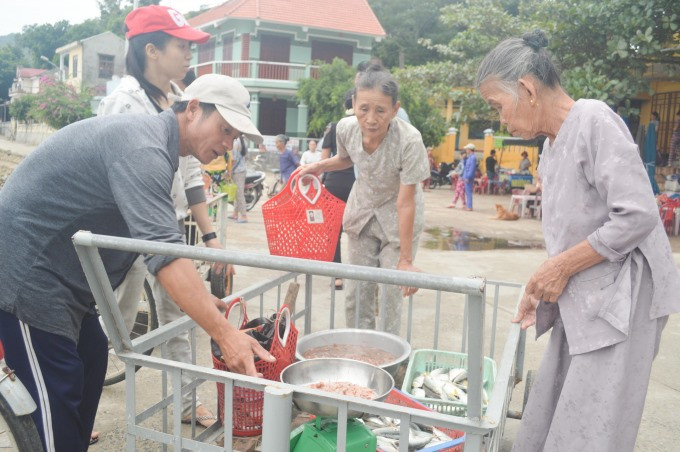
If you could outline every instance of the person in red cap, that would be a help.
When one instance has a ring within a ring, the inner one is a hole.
[[[127,74],[113,92],[102,100],[98,108],[98,116],[125,113],[145,113],[155,115],[171,106],[172,100],[169,95],[181,96],[180,88],[172,81],[183,79],[188,71],[192,56],[191,43],[204,43],[211,37],[208,33],[192,28],[179,12],[169,7],[153,5],[136,9],[127,15],[125,22],[129,46],[126,58]],[[200,163],[194,156],[181,157],[172,188],[172,197],[180,230],[184,232],[184,219],[190,210],[198,225],[207,247],[223,248],[214,230],[207,208]],[[164,325],[185,315],[163,288],[156,278],[149,274],[141,256],[135,262],[124,281],[115,292],[128,329],[132,331],[145,280],[148,280],[153,291],[159,325]],[[191,349],[187,333],[168,341],[167,357],[181,362],[192,363]],[[207,428],[216,421],[216,417],[198,399],[196,405],[196,421]],[[192,405],[192,393],[183,395],[183,421],[190,422]],[[215,274],[221,274],[222,263],[214,265]],[[183,386],[191,382],[191,377],[183,377]],[[96,442],[97,432],[93,432],[92,441]]]

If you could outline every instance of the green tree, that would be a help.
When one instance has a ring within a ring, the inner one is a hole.
[[[398,80],[400,87],[399,95],[402,106],[408,114],[413,126],[420,131],[423,141],[426,146],[436,146],[440,144],[447,130],[448,125],[441,111],[445,105],[442,98],[432,98],[426,87],[418,77],[413,77],[413,71],[418,69],[407,68],[395,71],[395,78]]]
[[[642,92],[649,91],[649,84],[643,76],[649,64],[666,64],[666,70],[677,71],[680,66],[680,58],[664,49],[679,40],[680,3],[675,0],[574,0],[567,2],[559,0],[465,0],[442,9],[441,21],[458,32],[447,45],[439,45],[425,40],[421,42],[438,51],[444,57],[456,61],[464,61],[460,68],[473,76],[482,58],[501,40],[537,28],[545,29],[550,39],[549,49],[563,70],[562,82],[565,88],[572,96],[598,98],[612,105],[621,104]]]
[[[329,122],[336,121],[343,117],[344,111],[343,101],[346,91],[352,87],[355,75],[355,69],[347,64],[343,59],[335,58],[331,64],[321,64],[317,71],[317,77],[303,79],[299,81],[298,98],[307,104],[309,109],[308,136],[319,136],[323,134],[325,127]]]
[[[11,117],[17,121],[25,122],[32,118],[30,112],[34,108],[36,101],[37,96],[34,94],[25,94],[14,99],[9,108],[10,113]]]
[[[17,66],[22,66],[24,62],[24,58],[20,49],[13,45],[7,45],[0,47],[0,99],[9,99],[9,92],[16,74]]]
[[[17,39],[17,45],[29,49],[31,56],[30,66],[38,68],[42,67],[46,68],[49,67],[48,63],[41,61],[39,57],[44,56],[51,60],[55,52],[55,49],[68,43],[69,41],[68,34],[70,25],[68,21],[63,20],[52,24],[46,24],[40,25],[36,24],[25,26],[22,32]]]
[[[394,67],[402,68],[406,65],[417,65],[438,59],[437,51],[419,45],[419,39],[428,39],[432,42],[439,43],[445,43],[451,36],[450,31],[439,21],[440,9],[451,1],[449,0],[369,0],[369,4],[387,33],[387,37],[373,46],[373,55],[381,59],[384,65],[389,68]]]

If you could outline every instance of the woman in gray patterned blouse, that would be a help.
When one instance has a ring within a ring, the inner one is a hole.
[[[558,73],[546,49],[547,40],[543,32],[537,30],[524,36],[503,41],[485,57],[478,71],[476,85],[485,102],[499,111],[501,121],[513,135],[528,139],[542,135],[547,137],[538,169],[543,186],[543,231],[549,257],[529,280],[514,321],[526,329],[535,323],[538,337],[552,327],[552,332],[513,447],[513,451],[633,451],[639,426],[652,365],[668,315],[680,311],[680,278],[638,150],[625,124],[606,104],[595,100],[572,100],[561,87]]]
[[[430,176],[429,164],[424,144],[417,129],[396,116],[400,106],[398,99],[398,86],[393,77],[379,66],[375,66],[360,75],[356,82],[356,92],[353,98],[354,116],[344,118],[336,126],[337,153],[334,157],[306,166],[300,171],[300,175],[342,170],[354,164],[358,171],[358,177],[350,193],[343,219],[343,227],[349,238],[349,264],[413,271],[419,271],[412,263],[423,226],[423,197],[421,183]],[[378,291],[375,283],[348,281],[345,301],[347,326],[383,330],[399,335],[401,324],[401,297],[415,293],[415,288],[387,287],[385,311],[380,313],[384,324],[376,325]]]

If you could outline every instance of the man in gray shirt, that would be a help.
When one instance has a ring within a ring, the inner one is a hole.
[[[210,74],[197,79],[171,109],[158,115],[122,115],[88,119],[66,127],[44,142],[18,166],[0,193],[0,325],[0,338],[5,346],[7,363],[14,369],[37,403],[38,409],[33,415],[46,450],[86,450],[100,395],[107,362],[107,342],[94,311],[94,301],[71,241],[72,235],[79,230],[89,230],[95,233],[180,244],[184,243],[178,229],[171,197],[171,187],[180,156],[192,155],[204,164],[224,154],[241,133],[259,144],[263,139],[251,121],[248,107],[250,95],[238,81],[229,77]],[[230,369],[255,376],[253,354],[269,361],[274,359],[252,339],[229,324],[218,309],[224,303],[207,292],[191,260],[154,255],[145,257],[147,266],[181,308],[209,333],[219,345]],[[136,254],[101,249],[102,259],[114,289],[122,281]]]

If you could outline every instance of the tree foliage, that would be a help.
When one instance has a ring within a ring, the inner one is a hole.
[[[16,72],[16,67],[24,64],[24,57],[20,49],[14,45],[6,45],[0,48],[0,99],[8,98],[8,92],[12,85]]]
[[[473,76],[482,58],[499,42],[508,37],[518,36],[534,28],[545,29],[550,39],[549,49],[563,71],[562,79],[565,89],[575,98],[587,97],[600,99],[612,105],[624,105],[626,101],[649,89],[648,81],[643,76],[650,64],[665,64],[665,70],[669,73],[680,70],[680,58],[663,49],[679,42],[680,3],[676,0],[574,0],[566,2],[559,0],[464,0],[443,9],[441,21],[457,32],[447,45],[439,45],[427,40],[421,40],[422,44],[438,51],[442,56],[451,60],[465,62],[457,68]]]
[[[23,95],[13,100],[9,108],[10,114],[15,121],[27,122],[31,117],[30,113],[34,106],[36,101],[36,95]]]
[[[444,106],[443,98],[431,98],[422,81],[416,76],[415,78],[412,71],[407,69],[396,70],[394,74],[399,84],[399,95],[402,106],[408,114],[413,126],[420,131],[423,141],[426,146],[436,146],[440,144],[448,128],[448,125],[441,111]]]
[[[299,81],[298,98],[308,106],[308,135],[313,136],[322,136],[326,125],[330,122],[343,118],[345,109],[343,105],[345,92],[352,87],[356,71],[342,59],[335,58],[331,64],[321,64],[318,69],[318,76],[314,78],[307,78]]]
[[[398,67],[403,68],[406,64],[413,65],[423,64],[438,58],[436,50],[425,48],[417,42],[423,37],[435,43],[446,43],[451,36],[450,32],[438,19],[442,7],[450,2],[450,0],[369,0],[369,4],[387,33],[386,38],[374,45],[373,55],[379,58],[387,68]]]

